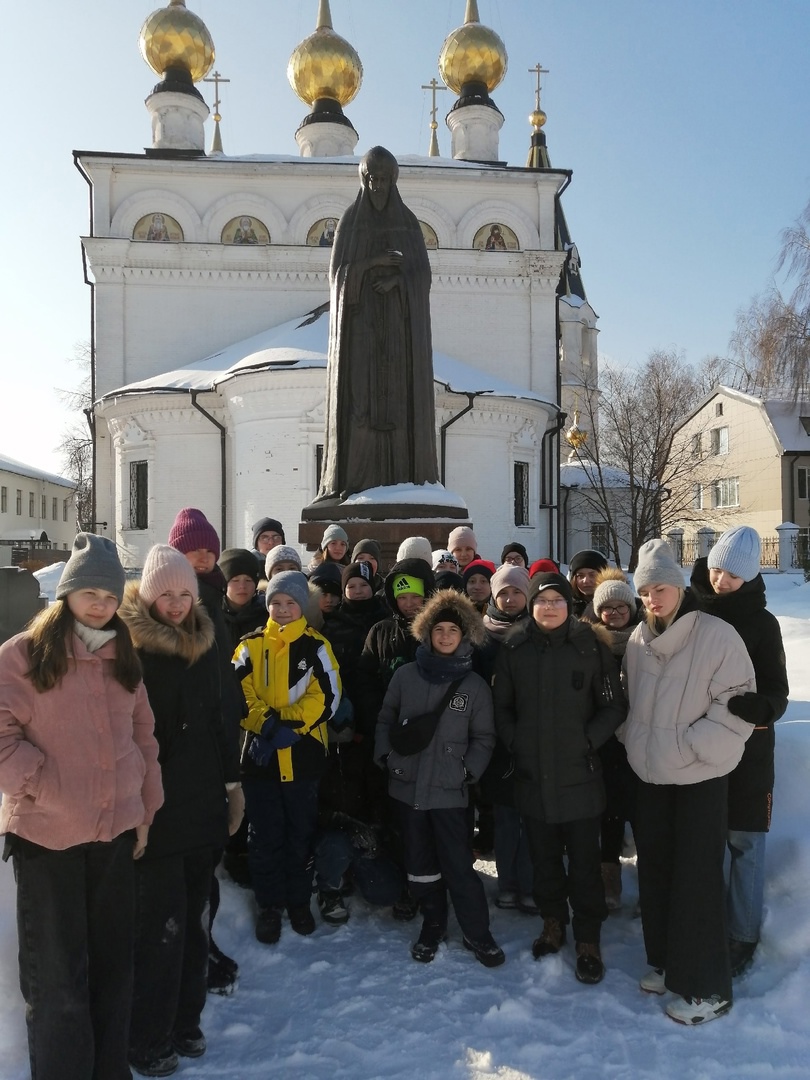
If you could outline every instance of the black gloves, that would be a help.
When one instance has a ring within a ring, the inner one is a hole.
[[[753,726],[766,726],[771,722],[773,715],[773,710],[768,700],[763,695],[753,692],[746,692],[745,694],[732,697],[727,704],[729,711]]]

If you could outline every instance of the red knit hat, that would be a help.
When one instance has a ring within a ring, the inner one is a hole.
[[[539,559],[532,564],[529,570],[529,575],[531,579],[538,573],[559,573],[560,567],[553,559]]]
[[[193,508],[183,508],[178,512],[168,538],[169,545],[184,554],[202,549],[212,552],[218,561],[220,554],[220,542],[217,532],[200,510]]]

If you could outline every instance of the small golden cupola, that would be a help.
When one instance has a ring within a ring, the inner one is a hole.
[[[313,110],[302,122],[295,136],[303,157],[317,157],[352,155],[358,141],[357,133],[342,109],[355,98],[362,84],[363,68],[359,56],[351,44],[333,30],[329,0],[319,0],[316,30],[294,49],[287,66],[287,79],[296,95]]]
[[[161,79],[145,102],[152,117],[153,141],[151,150],[163,153],[167,151],[193,156],[204,153],[204,122],[210,112],[194,83],[201,81],[213,67],[215,56],[213,39],[204,22],[186,7],[185,0],[171,0],[167,6],[156,10],[146,19],[140,31],[139,44],[143,59]]]
[[[445,119],[451,132],[452,156],[459,159],[495,162],[498,158],[498,133],[505,120],[489,95],[502,81],[507,71],[508,57],[504,43],[494,31],[482,25],[479,16],[477,0],[467,0],[464,24],[448,35],[442,47],[438,61],[440,73],[446,85],[459,96]]]

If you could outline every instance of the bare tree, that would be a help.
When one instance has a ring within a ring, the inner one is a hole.
[[[793,289],[787,296],[774,283],[763,295],[754,299],[749,307],[739,312],[731,346],[741,370],[741,388],[751,390],[771,389],[791,393],[795,399],[807,397],[810,392],[810,202],[797,222],[782,233],[782,245],[776,270],[787,270],[787,285]]]
[[[575,451],[577,460],[588,476],[589,484],[578,492],[608,529],[612,557],[620,564],[620,540],[630,546],[629,569],[635,569],[639,547],[648,539],[660,535],[678,523],[699,518],[701,513],[692,506],[692,485],[688,482],[696,465],[691,446],[673,440],[677,429],[689,412],[693,410],[723,370],[722,361],[710,357],[699,370],[690,367],[676,351],[654,351],[640,369],[610,365],[602,366],[599,392],[585,395],[585,425],[591,432],[588,442]]]
[[[93,499],[93,443],[90,425],[92,412],[91,377],[90,372],[91,356],[89,342],[77,342],[74,347],[74,354],[68,358],[68,363],[75,364],[83,374],[75,389],[56,389],[57,398],[77,417],[62,432],[62,438],[55,450],[60,453],[65,476],[76,484],[75,500],[78,530],[93,531],[92,513]]]

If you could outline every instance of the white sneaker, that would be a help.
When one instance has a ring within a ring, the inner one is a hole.
[[[723,999],[718,995],[714,995],[708,998],[677,997],[665,1006],[667,1014],[675,1021],[686,1025],[696,1025],[716,1019],[728,1012],[732,1006],[732,1001]]]
[[[639,986],[644,992],[662,995],[666,993],[665,978],[665,974],[664,969],[655,968],[650,970],[640,979]]]

